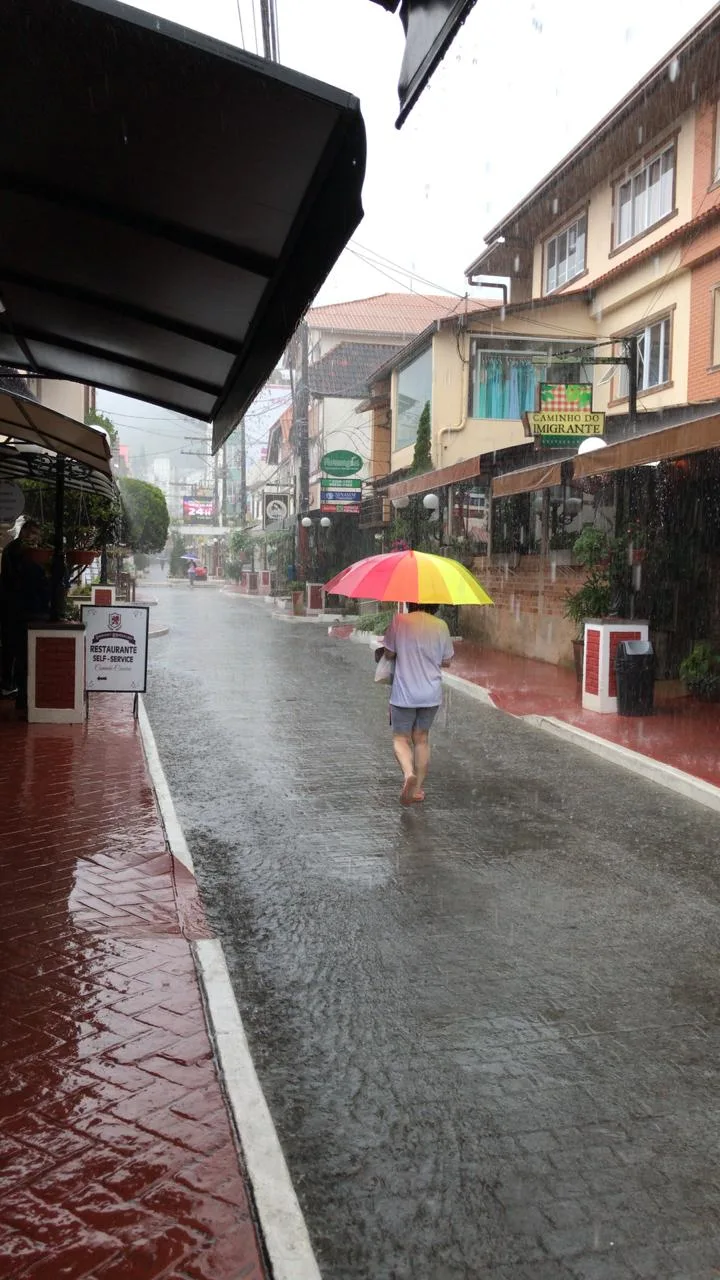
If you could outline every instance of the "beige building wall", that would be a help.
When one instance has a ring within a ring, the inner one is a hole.
[[[659,241],[692,217],[693,172],[695,143],[695,110],[685,113],[679,120],[676,134],[672,131],[665,131],[639,149],[637,155],[626,166],[590,191],[588,203],[588,224],[586,254],[586,273],[565,285],[566,291],[591,287],[594,281]],[[676,135],[675,203],[673,215],[665,218],[649,231],[617,251],[613,251],[613,186],[626,170],[630,170],[645,157],[649,158]],[[544,246],[550,236],[546,235],[534,245],[533,264],[533,297],[544,296],[543,264],[544,260]],[[551,235],[559,231],[584,208],[582,202],[551,229]]]
[[[484,323],[478,318],[473,318],[470,329],[461,333],[450,327],[438,330],[433,339],[432,428],[432,453],[434,467],[440,468],[477,456],[523,443],[526,438],[521,420],[477,419],[469,416],[470,347],[472,336],[537,338],[539,344],[550,339],[559,341],[566,330],[569,342],[581,335],[593,341],[597,335],[597,325],[586,304],[569,301],[551,307],[535,309],[531,315],[511,314],[504,320],[493,319]],[[410,466],[413,459],[413,447],[395,450],[394,439],[390,466],[393,471]],[[393,370],[390,405],[395,406],[397,393],[397,374]]]
[[[82,422],[91,405],[92,395],[91,389],[83,384],[56,379],[44,379],[37,379],[37,395],[42,404],[55,411]]]
[[[691,272],[678,270],[679,251],[663,255],[667,262],[666,270],[656,266],[654,258],[631,275],[598,292],[599,330],[606,336],[624,335],[666,315],[671,319],[669,383],[660,388],[637,392],[639,412],[688,403],[688,368],[690,348],[691,290]],[[608,376],[609,370],[599,366],[596,371],[594,395],[594,408],[611,414],[628,412],[627,399],[616,401],[619,391],[617,378]]]

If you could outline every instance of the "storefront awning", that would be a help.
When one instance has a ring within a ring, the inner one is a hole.
[[[0,365],[79,381],[127,394],[214,423],[214,449],[228,436],[278,361],[290,336],[362,216],[361,193],[365,159],[365,130],[356,98],[296,73],[112,0],[3,0],[0,48],[0,105],[5,125],[0,140]]]
[[[521,469],[495,477],[492,483],[492,499],[502,498],[528,492],[533,492],[557,485],[562,484],[562,462],[544,463]]]
[[[436,488],[459,483],[479,477],[481,472],[482,454],[459,463],[396,482],[388,487],[387,496],[392,499],[430,492]]]
[[[573,464],[573,475],[576,480],[661,461],[720,447],[720,415],[716,414],[643,435],[631,437],[590,453],[576,457]]]
[[[74,460],[96,472],[112,477],[110,448],[104,432],[85,425],[42,405],[36,401],[5,392],[0,394],[0,438],[7,437],[25,441]]]
[[[0,481],[16,482],[26,480],[42,482],[50,488],[57,483],[56,455],[42,451],[33,446],[28,446],[26,442],[9,441],[0,443]],[[119,497],[114,480],[71,459],[66,459],[64,480],[65,488],[113,501]]]

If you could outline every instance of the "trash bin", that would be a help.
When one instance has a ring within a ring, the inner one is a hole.
[[[626,640],[619,643],[616,654],[615,664],[618,714],[622,716],[642,716],[652,714],[654,701],[655,657],[652,643],[648,641]]]

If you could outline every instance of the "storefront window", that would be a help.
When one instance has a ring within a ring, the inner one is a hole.
[[[472,342],[469,413],[471,417],[498,420],[519,420],[524,412],[536,410],[539,383],[545,381],[564,383],[593,382],[592,369],[583,367],[578,361],[560,362],[572,345],[569,340],[550,342],[533,340],[476,338]]]
[[[432,349],[429,347],[397,372],[397,397],[395,419],[395,433],[394,448],[398,450],[414,445],[421,414],[426,404],[431,404],[432,394]]]

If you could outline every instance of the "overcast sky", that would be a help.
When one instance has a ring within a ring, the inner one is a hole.
[[[278,0],[281,62],[358,95],[368,133],[368,164],[363,198],[365,218],[319,295],[319,302],[332,302],[410,287],[418,291],[465,292],[464,269],[481,250],[486,232],[709,10],[706,0],[662,4],[655,0],[607,0],[591,5],[575,0],[516,0],[503,4],[480,0],[402,130],[396,131],[397,83],[404,41],[400,20],[368,0]],[[257,53],[259,0],[233,0],[131,0],[136,6]],[[193,446],[184,437],[198,433],[161,410],[99,392],[99,405],[117,416],[122,438],[135,451],[143,439],[149,456],[165,451],[179,467],[198,465],[182,451]],[[148,427],[158,436],[147,441]]]
[[[657,0],[608,0],[592,5],[572,0],[517,0],[504,4],[479,0],[428,88],[401,131],[394,130],[397,107],[396,88],[404,40],[400,20],[369,0],[277,0],[282,63],[353,92],[360,98],[368,135],[368,162],[364,196],[365,217],[319,297],[325,303],[404,287],[424,289],[418,275],[449,291],[465,292],[464,269],[481,250],[485,234],[709,9],[706,0],[686,0],[681,4],[658,4]],[[259,4],[253,21],[253,0],[145,0],[135,5],[256,52]],[[397,265],[369,265],[358,256],[379,255]]]

